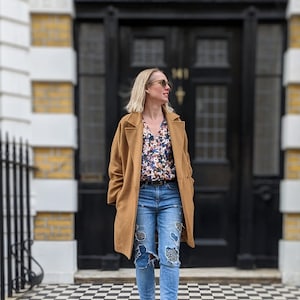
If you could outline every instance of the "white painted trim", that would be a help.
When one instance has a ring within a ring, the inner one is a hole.
[[[28,122],[31,118],[31,99],[28,97],[17,96],[6,94],[2,94],[2,96],[0,96],[0,115],[1,119],[14,119],[19,121],[20,122]]]
[[[62,81],[71,82],[76,85],[76,54],[73,48],[55,47],[31,47],[30,54],[30,61],[31,79],[34,81],[55,81],[53,82]]]
[[[73,241],[34,241],[32,248],[32,256],[40,263],[44,270],[45,274],[43,282],[44,284],[48,284],[55,283],[53,284],[66,283],[70,284],[74,283],[74,275],[77,270],[77,244],[75,240]]]
[[[74,16],[74,5],[73,0],[50,0],[52,1],[46,0],[30,0],[30,9],[31,13],[44,13],[53,14],[51,13],[60,14],[68,14]]]
[[[24,142],[28,141],[30,145],[32,132],[31,129],[31,125],[29,120],[26,121],[18,119],[13,119],[6,118],[1,120],[0,125],[1,123],[1,131],[4,137],[4,134],[8,134],[9,137],[14,137],[16,141],[20,141],[20,137]]]
[[[42,211],[61,212],[77,212],[77,181],[70,179],[33,179],[32,184],[32,189],[35,196],[35,209],[40,212]]]
[[[13,20],[19,22],[25,23],[29,25],[30,24],[29,5],[26,1],[14,0],[0,0],[0,20],[1,18]]]
[[[20,48],[29,51],[30,41],[30,30],[29,23],[27,24],[22,24],[9,20],[0,18],[0,28],[1,44],[6,45],[4,44],[9,45],[12,47]]]
[[[287,12],[287,16],[288,20],[292,15],[300,15],[300,1],[298,0],[290,0],[288,1]]]
[[[281,131],[282,137],[282,148],[283,150],[290,149],[300,149],[300,129],[299,131],[300,125],[300,115],[293,114],[289,114],[282,117],[282,133]]]
[[[27,73],[22,71],[7,69],[1,69],[0,67],[0,89],[1,93],[3,93],[22,96],[29,97],[31,96],[31,87],[29,75],[28,71]]]
[[[300,241],[293,241],[281,240],[279,243],[279,269],[281,273],[282,279],[282,283],[290,285],[300,285]]]
[[[300,49],[289,48],[285,53],[284,56],[284,68],[283,81],[284,85],[293,84],[299,84],[300,82]]]
[[[71,114],[52,114],[32,113],[32,146],[51,147],[68,147],[77,148],[77,120],[75,116]]]
[[[27,49],[17,47],[13,47],[9,45],[0,45],[0,46],[1,68],[6,69],[14,70],[16,72],[20,73],[24,73],[28,76],[29,63],[28,65],[29,48]]]
[[[280,182],[280,211],[283,213],[300,213],[300,180],[291,180],[285,179]]]

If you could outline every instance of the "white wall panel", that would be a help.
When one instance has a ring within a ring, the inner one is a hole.
[[[42,266],[45,272],[43,283],[53,284],[62,283],[74,283],[74,274],[77,270],[77,246],[76,241],[34,241],[32,248],[32,255]]]
[[[8,18],[9,19],[14,20],[17,22],[22,22],[30,24],[29,23],[29,15],[28,4],[28,0],[0,0],[0,17]]]
[[[293,241],[281,240],[279,244],[279,269],[281,272],[282,277],[282,281],[284,284],[295,285],[299,285],[300,279],[300,241]]]
[[[42,211],[59,212],[77,212],[77,183],[75,180],[63,179],[34,179],[33,181],[32,190],[35,196],[35,209],[40,212]]]
[[[290,180],[286,179],[281,181],[280,186],[280,211],[284,213],[300,213],[300,180]]]
[[[46,13],[65,14],[69,14],[73,15],[74,13],[74,9],[73,0],[50,0],[52,1],[46,0],[29,0],[30,4],[30,8],[31,12],[38,13]]]
[[[286,150],[287,149],[300,149],[300,129],[299,131],[300,125],[300,115],[293,114],[289,114],[282,117],[282,149]]]
[[[298,14],[300,15],[300,1],[298,0],[288,0],[287,15],[288,18],[293,15]]]
[[[74,50],[70,48],[46,47],[31,47],[30,60],[31,79],[39,81],[66,81],[74,83],[76,82],[76,55]]]
[[[1,118],[14,119],[20,121],[26,121],[30,120],[31,116],[31,100],[29,97],[25,98],[15,96],[7,95],[3,94],[0,98],[0,114]]]
[[[14,21],[4,19],[0,20],[0,37],[1,43],[6,44],[17,45],[15,46],[29,48],[30,38],[29,24],[25,25],[20,23],[12,22]]]
[[[14,137],[18,142],[20,137],[21,139],[22,137],[22,141],[28,141],[30,145],[30,143],[32,135],[31,126],[30,127],[30,122],[29,120],[25,121],[13,119],[7,119],[2,119],[1,122],[1,132],[4,136],[4,134],[8,133],[11,138]]]
[[[0,89],[1,93],[18,95],[30,97],[31,93],[31,84],[29,78],[29,74],[21,71],[22,72],[18,72],[11,70],[4,69],[0,70]]]
[[[28,59],[29,54],[28,49],[24,48],[16,48],[9,45],[2,45],[0,48],[1,66],[2,68],[6,68],[16,70],[19,72],[25,72],[28,77],[29,64]]]
[[[34,113],[32,116],[32,146],[58,147],[71,147],[76,148],[77,146],[76,129],[77,125],[75,116],[70,114],[41,114]]]
[[[300,82],[300,49],[288,49],[285,54],[284,57],[284,83],[285,85],[292,84],[299,84]]]

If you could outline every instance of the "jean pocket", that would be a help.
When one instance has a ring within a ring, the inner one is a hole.
[[[174,190],[172,191],[178,190],[178,186],[176,182],[171,182],[173,183],[166,183],[166,187],[170,190]]]

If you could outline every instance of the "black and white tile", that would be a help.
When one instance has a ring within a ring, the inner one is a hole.
[[[280,284],[247,284],[205,284],[190,283],[186,284],[180,284],[178,296],[178,300],[194,299],[195,300],[240,300],[300,300],[300,287],[294,286],[288,286]],[[115,284],[104,283],[102,284],[93,284],[55,285],[43,285],[39,286],[17,298],[19,300],[48,300],[52,299],[59,300],[73,299],[88,300],[95,299],[114,300],[118,299],[137,300],[139,299],[137,288],[133,283]],[[160,299],[159,296],[159,288],[157,285],[156,294],[156,300]]]

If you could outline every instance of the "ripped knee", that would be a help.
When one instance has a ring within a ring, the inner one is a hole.
[[[157,257],[154,253],[148,252],[147,251],[146,247],[143,245],[138,245],[136,249],[135,261],[135,265],[140,268],[143,269],[143,268],[147,268],[149,265],[154,266],[154,263],[157,258]]]
[[[179,252],[177,248],[176,247],[172,248],[171,247],[167,247],[165,253],[168,263],[169,262],[173,264],[175,264],[179,262]]]

